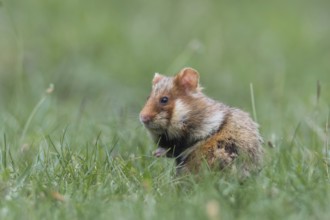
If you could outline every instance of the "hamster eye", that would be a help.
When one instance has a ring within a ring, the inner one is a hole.
[[[161,98],[160,101],[161,104],[166,104],[168,101],[168,97],[165,96]]]

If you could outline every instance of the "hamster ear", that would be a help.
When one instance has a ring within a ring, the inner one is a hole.
[[[154,85],[158,83],[163,77],[164,79],[164,76],[158,73],[155,73],[154,77],[152,81],[152,85]]]
[[[199,87],[199,74],[195,69],[188,67],[183,69],[177,74],[176,79],[176,83],[177,81],[178,85],[184,87],[186,91],[194,91],[198,89]]]

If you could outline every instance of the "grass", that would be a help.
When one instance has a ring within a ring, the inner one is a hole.
[[[329,3],[325,1],[221,1],[135,1],[130,3],[119,1],[83,1],[1,0],[0,8],[0,219],[328,219],[330,195],[329,173],[330,59]],[[242,182],[234,174],[204,171],[198,178],[174,176],[173,160],[153,158],[151,153],[155,147],[138,121],[138,114],[148,94],[153,73],[173,74],[184,66],[191,66],[200,71],[202,84],[209,96],[245,110],[258,117],[266,153],[264,167],[260,173]]]

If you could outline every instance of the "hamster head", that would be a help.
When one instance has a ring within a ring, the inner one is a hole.
[[[192,110],[189,104],[197,93],[201,93],[201,88],[199,85],[199,75],[197,71],[191,68],[183,68],[178,74],[173,77],[169,77],[156,73],[152,81],[152,90],[143,108],[140,113],[140,121],[152,134],[159,135],[165,134],[170,137],[180,137],[186,129],[186,122],[189,118],[189,114]]]

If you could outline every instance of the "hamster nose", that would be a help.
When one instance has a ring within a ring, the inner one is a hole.
[[[149,123],[152,119],[151,115],[140,115],[140,121],[145,124]]]

